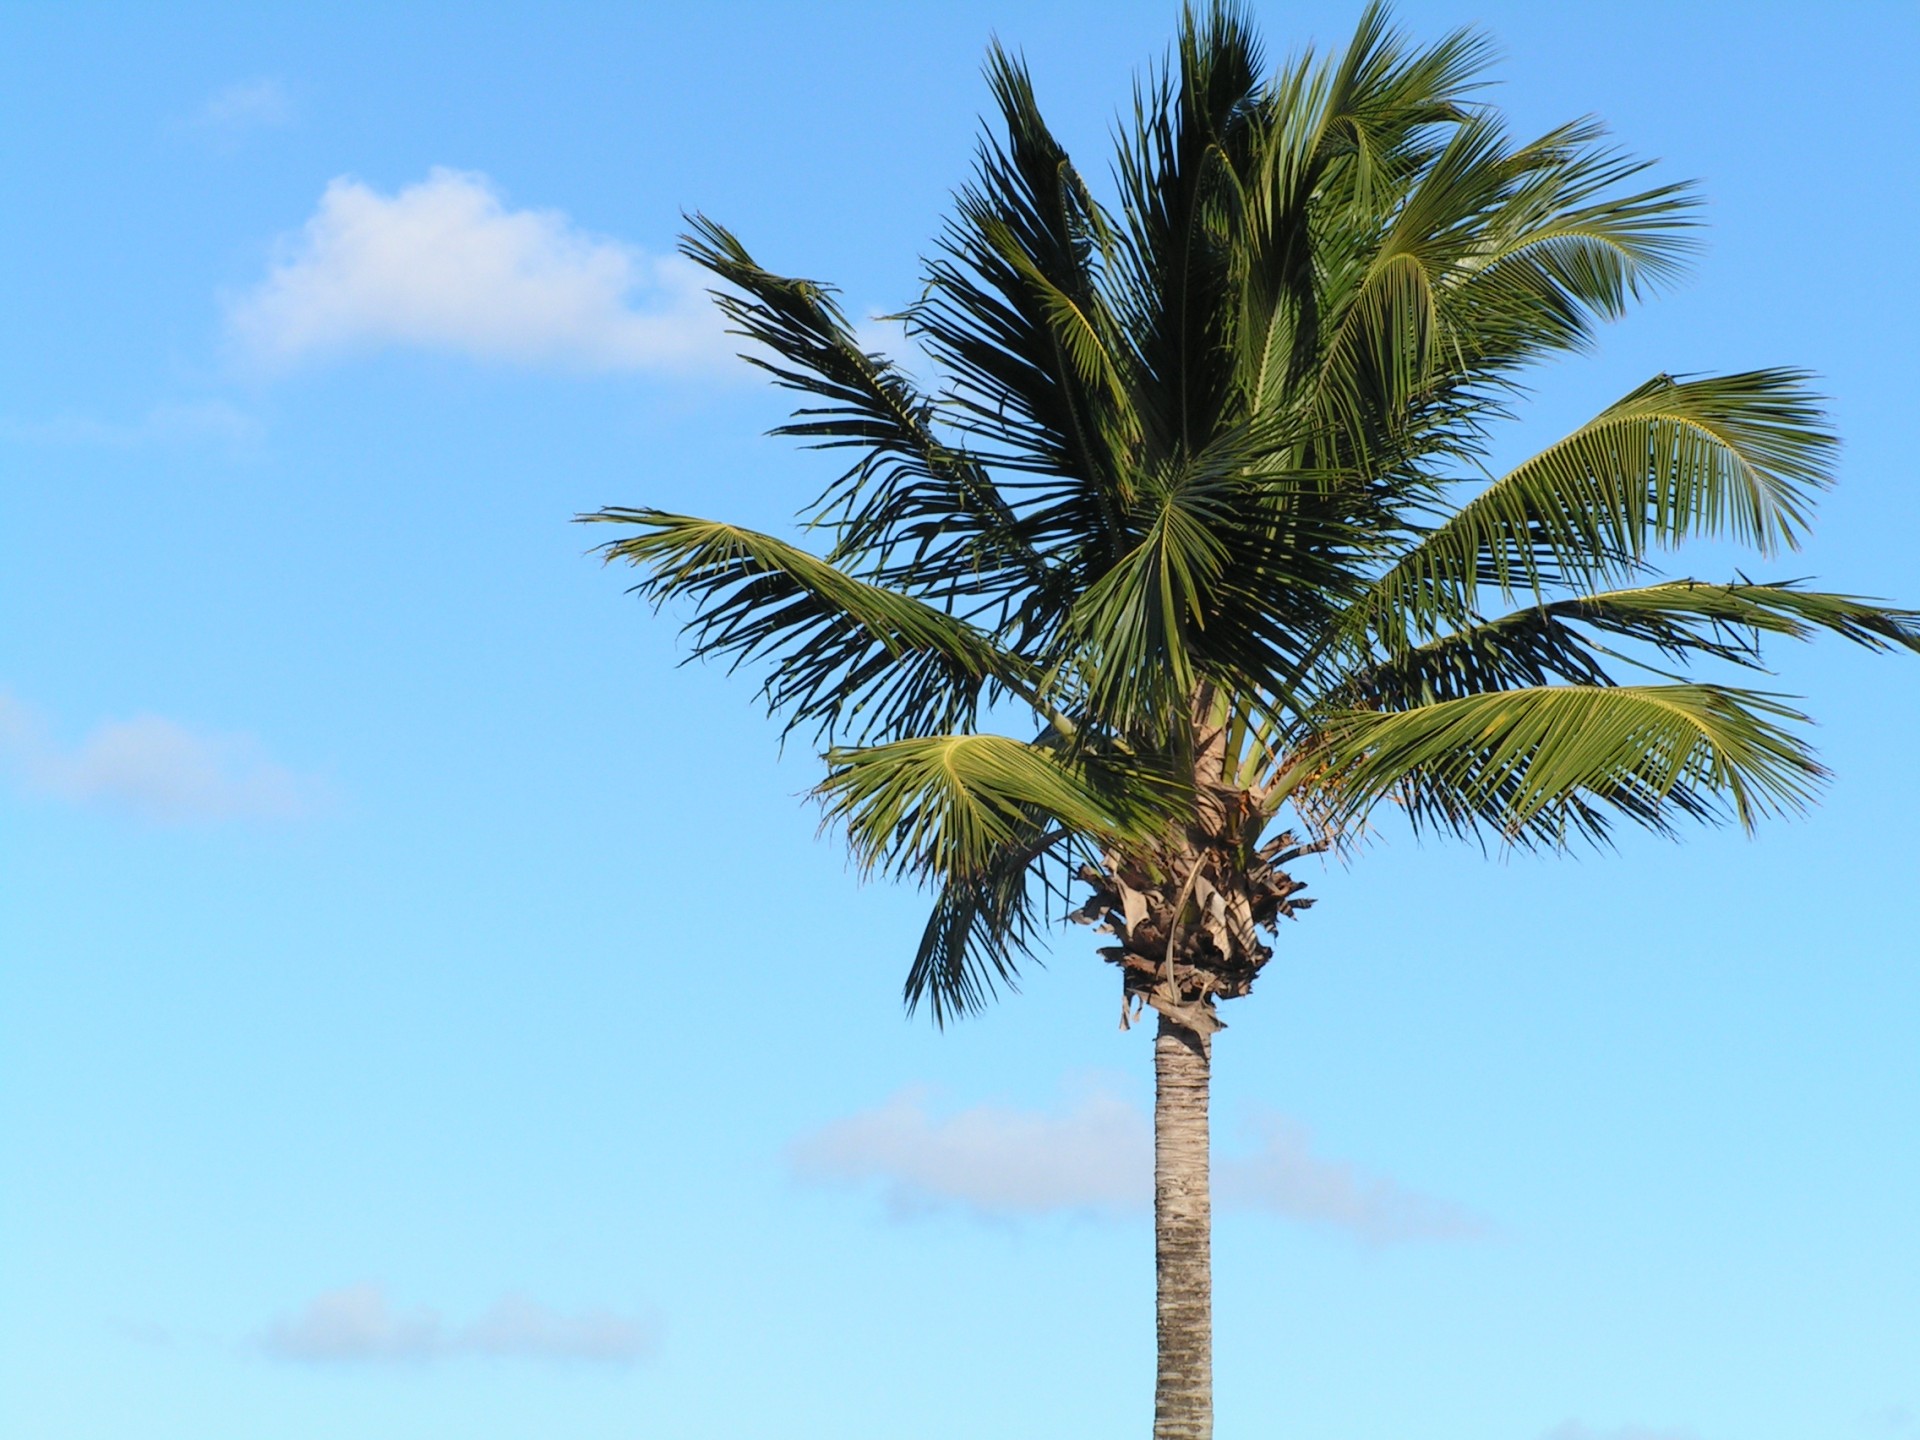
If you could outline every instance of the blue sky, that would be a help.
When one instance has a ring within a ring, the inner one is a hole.
[[[22,1440],[605,1440],[615,1437],[1044,1437],[1140,1432],[1151,1388],[1151,1248],[1141,1198],[1148,1050],[1078,930],[1018,996],[943,1035],[901,1016],[896,995],[922,902],[853,875],[800,796],[817,772],[753,708],[750,682],[694,665],[567,518],[606,503],[653,504],[779,529],[828,469],[761,434],[783,411],[717,339],[670,254],[682,209],[724,219],[773,267],[835,280],[861,314],[899,305],[969,154],[990,35],[1025,49],[1058,128],[1093,173],[1133,70],[1167,42],[1172,5],[1029,3],[1014,6],[10,6],[0,21],[0,314],[0,872],[1,1420]],[[1219,1433],[1318,1440],[1915,1440],[1920,1431],[1920,916],[1911,816],[1920,811],[1920,665],[1824,647],[1781,653],[1778,688],[1807,696],[1835,782],[1807,819],[1570,859],[1494,858],[1389,832],[1351,864],[1306,873],[1319,900],[1217,1046]],[[1418,35],[1479,22],[1502,42],[1499,101],[1525,130],[1593,111],[1670,176],[1702,179],[1712,226],[1693,278],[1549,372],[1509,444],[1517,455],[1653,373],[1800,363],[1819,371],[1847,450],[1812,543],[1778,572],[1920,602],[1912,414],[1920,12],[1909,6],[1420,4],[1399,11]],[[1259,6],[1272,51],[1345,38],[1355,5]]]

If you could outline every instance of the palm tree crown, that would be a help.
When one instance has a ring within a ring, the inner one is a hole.
[[[1781,697],[1686,676],[1691,661],[1758,667],[1760,640],[1830,631],[1872,648],[1920,648],[1920,614],[1785,582],[1710,583],[1662,574],[1655,563],[1682,540],[1717,536],[1773,557],[1802,538],[1835,450],[1805,376],[1789,369],[1648,380],[1555,444],[1497,476],[1484,467],[1532,364],[1588,346],[1596,325],[1678,273],[1696,206],[1688,187],[1654,184],[1585,120],[1519,142],[1479,97],[1488,47],[1465,31],[1420,48],[1370,7],[1344,51],[1267,71],[1245,14],[1222,3],[1184,18],[1176,57],[1141,81],[1119,132],[1110,199],[1100,199],[1044,123],[1023,63],[996,47],[986,69],[999,117],[925,267],[925,293],[900,316],[939,380],[929,388],[860,343],[828,286],[769,272],[721,225],[696,217],[682,250],[718,278],[717,302],[775,381],[805,398],[782,434],[845,453],[851,465],[804,513],[816,549],[706,519],[621,507],[582,517],[630,527],[604,553],[639,566],[644,595],[691,602],[694,653],[760,666],[770,709],[827,745],[819,795],[864,864],[925,883],[935,898],[904,992],[943,1023],[1010,983],[1045,921],[1068,914],[1111,931],[1125,1019],[1150,1005],[1202,1069],[1160,1069],[1162,1104],[1198,1094],[1198,1177],[1162,1176],[1161,1435],[1208,1434],[1205,1309],[1178,1308],[1205,1283],[1204,1064],[1218,1000],[1245,994],[1272,953],[1260,935],[1305,904],[1286,862],[1354,834],[1377,801],[1396,800],[1414,825],[1527,846],[1603,839],[1618,819],[1665,830],[1681,819],[1755,819],[1808,801],[1822,773]],[[1198,1246],[1199,1268],[1169,1270],[1181,1245]]]
[[[1685,186],[1633,187],[1645,167],[1607,147],[1591,121],[1518,144],[1475,95],[1488,50],[1467,32],[1416,49],[1373,7],[1336,61],[1302,57],[1269,78],[1244,15],[1219,5],[1185,21],[1177,61],[1141,83],[1119,145],[1117,208],[1101,202],[1045,126],[1022,62],[996,47],[987,66],[1005,137],[986,139],[904,323],[946,380],[936,394],[861,345],[826,285],[767,272],[726,229],[697,217],[682,249],[727,285],[716,297],[761,366],[808,401],[779,433],[851,453],[853,465],[805,514],[825,554],[715,521],[622,507],[587,516],[635,528],[604,551],[642,567],[644,594],[693,600],[695,652],[763,664],[770,708],[833,743],[820,793],[864,862],[929,882],[937,899],[905,990],[940,1021],[980,1004],[1008,979],[1066,878],[1126,855],[1152,878],[1170,832],[1228,811],[1244,864],[1289,805],[1319,845],[1392,796],[1416,824],[1528,844],[1604,837],[1610,817],[1665,829],[1677,817],[1755,817],[1802,804],[1821,773],[1780,698],[1667,674],[1697,656],[1755,666],[1760,637],[1830,630],[1866,645],[1920,647],[1915,614],[1789,584],[1662,578],[1654,557],[1691,536],[1730,536],[1768,557],[1797,543],[1835,446],[1798,371],[1651,379],[1533,458],[1489,481],[1480,464],[1531,363],[1589,344],[1594,325],[1679,269],[1695,207]],[[1010,734],[1006,701],[1031,712],[1034,730]]]

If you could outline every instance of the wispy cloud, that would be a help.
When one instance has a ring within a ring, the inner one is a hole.
[[[27,790],[63,800],[120,809],[162,823],[238,820],[286,820],[312,813],[325,800],[324,786],[269,759],[256,739],[242,734],[203,734],[151,713],[101,723],[74,745],[64,745],[52,737],[43,716],[10,695],[0,691],[0,770],[8,771]]]
[[[1114,1217],[1144,1213],[1151,1207],[1151,1127],[1146,1114],[1108,1090],[1092,1089],[1053,1111],[984,1105],[943,1114],[933,1110],[925,1091],[904,1091],[877,1107],[830,1123],[796,1141],[788,1156],[797,1177],[817,1183],[879,1183],[890,1211],[899,1217],[950,1207],[994,1220],[1065,1212]],[[1215,1156],[1214,1193],[1220,1208],[1265,1213],[1340,1231],[1368,1245],[1465,1239],[1487,1233],[1487,1224],[1456,1205],[1419,1193],[1392,1179],[1316,1154],[1304,1126],[1267,1114],[1256,1125],[1257,1146],[1248,1153]]]
[[[227,85],[211,95],[194,115],[191,123],[196,128],[231,142],[248,132],[287,124],[294,117],[291,99],[282,82],[268,77],[257,77]]]
[[[264,1350],[279,1358],[313,1362],[422,1360],[443,1352],[447,1341],[441,1317],[427,1309],[404,1312],[394,1309],[381,1287],[369,1284],[346,1287],[320,1294],[296,1314],[274,1321],[260,1337]]]
[[[362,1284],[322,1293],[295,1314],[272,1323],[258,1338],[261,1348],[278,1359],[312,1363],[422,1362],[463,1355],[625,1365],[649,1356],[657,1343],[653,1325],[645,1321],[596,1310],[573,1316],[559,1314],[522,1296],[507,1296],[468,1325],[449,1325],[431,1308],[397,1309],[378,1285]]]
[[[1260,1145],[1251,1153],[1218,1162],[1214,1191],[1222,1207],[1268,1212],[1306,1223],[1342,1230],[1369,1244],[1472,1239],[1489,1233],[1486,1222],[1456,1204],[1415,1191],[1388,1176],[1367,1173],[1353,1164],[1316,1155],[1307,1128],[1282,1116],[1266,1114],[1254,1122]]]
[[[264,430],[258,420],[227,401],[215,399],[153,406],[137,419],[115,421],[70,411],[39,419],[0,416],[0,440],[33,445],[99,447],[111,449],[134,449],[157,445],[181,445],[211,442],[240,447],[258,442]]]
[[[509,1296],[499,1301],[471,1325],[454,1336],[454,1348],[484,1355],[564,1360],[581,1360],[615,1364],[631,1363],[645,1357],[655,1346],[653,1328],[645,1322],[596,1310],[574,1316],[560,1315],[521,1296]]]
[[[1086,1093],[1067,1108],[1053,1113],[985,1105],[946,1115],[933,1114],[924,1091],[902,1091],[878,1107],[830,1123],[793,1144],[788,1157],[797,1176],[815,1182],[882,1182],[890,1209],[901,1216],[954,1205],[987,1218],[1062,1212],[1117,1214],[1139,1211],[1150,1203],[1151,1139],[1140,1112],[1124,1100],[1101,1092]]]
[[[713,366],[732,353],[699,271],[681,258],[652,256],[623,242],[586,233],[557,210],[510,209],[486,176],[437,167],[426,179],[387,196],[347,176],[329,183],[315,212],[259,285],[230,305],[230,331],[248,358],[270,369],[348,351],[395,346],[454,352],[492,361],[676,373]]]
[[[171,1328],[149,1321],[118,1318],[107,1321],[109,1330],[120,1339],[145,1348],[156,1349],[170,1348],[176,1343],[176,1336]]]

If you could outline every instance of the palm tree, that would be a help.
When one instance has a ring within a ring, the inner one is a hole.
[[[817,549],[707,519],[619,507],[581,518],[631,527],[603,553],[638,566],[644,596],[691,602],[694,653],[760,666],[769,709],[825,746],[819,797],[863,866],[923,883],[934,905],[905,982],[905,1003],[943,1025],[994,998],[1050,920],[1095,922],[1119,975],[1122,1024],[1157,1011],[1154,1199],[1159,1352],[1154,1435],[1197,1438],[1212,1432],[1207,1089],[1218,1002],[1247,995],[1273,952],[1263,936],[1307,905],[1288,863],[1355,838],[1384,799],[1419,827],[1527,847],[1605,840],[1613,822],[1754,821],[1807,803],[1823,775],[1785,698],[1724,683],[1772,637],[1832,632],[1869,647],[1920,649],[1920,614],[1782,581],[1672,579],[1654,566],[1678,541],[1721,536],[1769,556],[1795,546],[1829,477],[1834,443],[1800,372],[1651,378],[1554,445],[1496,476],[1481,467],[1532,363],[1588,345],[1596,323],[1675,275],[1688,248],[1695,201],[1686,186],[1652,185],[1585,120],[1520,144],[1477,96],[1487,45],[1465,31],[1419,48],[1370,7],[1343,52],[1266,71],[1244,13],[1219,3],[1183,19],[1176,57],[1141,81],[1117,143],[1113,201],[1101,201],[1044,124],[1022,62],[994,48],[986,70],[1004,133],[986,138],[903,321],[940,378],[930,389],[860,342],[827,285],[770,273],[723,227],[696,216],[682,250],[718,279],[717,302],[773,380],[805,398],[781,433],[849,456],[847,472],[802,513]]]

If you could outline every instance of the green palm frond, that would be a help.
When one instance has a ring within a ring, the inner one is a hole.
[[[1490,53],[1484,39],[1462,30],[1422,50],[1391,28],[1384,4],[1369,4],[1337,65],[1306,52],[1289,62],[1265,89],[1263,103],[1249,120],[1256,137],[1243,186],[1243,314],[1237,329],[1249,406],[1260,412],[1287,404],[1289,388],[1312,369],[1321,345],[1322,312],[1330,300],[1337,311],[1341,276],[1351,276],[1363,251],[1380,234],[1380,220],[1431,152],[1434,127],[1459,118]]]
[[[1683,578],[1640,587],[1576,597],[1543,607],[1546,614],[1579,622],[1618,637],[1644,642],[1674,661],[1700,655],[1752,666],[1760,664],[1759,636],[1768,633],[1805,641],[1823,630],[1878,652],[1898,647],[1920,652],[1920,612],[1895,608],[1869,598],[1803,589],[1795,582],[1713,584]]]
[[[1242,176],[1250,166],[1251,105],[1261,85],[1261,54],[1246,11],[1237,5],[1219,4],[1185,15],[1175,64],[1136,89],[1132,121],[1121,132],[1117,171],[1125,216],[1125,241],[1114,266],[1117,305],[1138,354],[1153,459],[1176,461],[1205,447],[1219,421],[1231,418],[1236,404],[1229,306],[1236,266],[1228,238],[1244,205]]]
[[[987,873],[1007,847],[1022,845],[1037,822],[1107,845],[1150,842],[1178,815],[1186,791],[1175,777],[1144,764],[1065,753],[994,734],[952,734],[904,739],[868,747],[830,750],[827,776],[816,789],[830,822],[844,826],[852,853],[863,867],[921,879],[978,876]]]
[[[1614,685],[1605,654],[1597,650],[1588,638],[1549,606],[1537,606],[1459,630],[1395,652],[1378,663],[1347,671],[1340,682],[1339,703],[1386,711],[1398,711],[1469,696],[1562,683],[1590,686]]]
[[[936,1027],[976,1011],[995,997],[1000,986],[1016,990],[1020,963],[1033,958],[1038,928],[1046,917],[1035,900],[1035,889],[1049,890],[1048,862],[1067,851],[1071,837],[1063,830],[1046,828],[1045,818],[1031,812],[1021,835],[997,849],[978,872],[949,877],[938,884],[934,904],[903,987],[903,1000],[910,1015],[926,1004]]]
[[[1468,29],[1456,30],[1432,45],[1420,47],[1391,25],[1390,8],[1379,0],[1370,0],[1332,73],[1326,117],[1316,128],[1314,154],[1326,163],[1342,162],[1333,197],[1334,204],[1387,214],[1409,178],[1433,158],[1439,129],[1463,117],[1474,93],[1485,85],[1484,73],[1494,54],[1490,40]]]
[[[1510,179],[1502,202],[1469,228],[1445,282],[1454,342],[1474,366],[1502,371],[1551,352],[1586,348],[1596,321],[1624,315],[1629,301],[1679,277],[1693,249],[1699,202],[1691,184],[1668,184],[1619,195],[1607,194],[1649,168],[1603,145],[1605,130],[1590,121],[1559,128],[1503,158]]]
[[[1234,490],[1231,477],[1189,473],[1155,485],[1158,504],[1144,535],[1127,555],[1081,593],[1068,619],[1069,633],[1090,685],[1090,706],[1116,728],[1146,734],[1161,729],[1178,714],[1197,677],[1189,641],[1196,626],[1204,624],[1210,591],[1229,555],[1218,531]]]
[[[1859,597],[1807,590],[1789,582],[1713,584],[1684,579],[1582,596],[1529,607],[1419,644],[1353,673],[1342,693],[1350,700],[1373,708],[1396,710],[1467,695],[1560,682],[1588,685],[1612,684],[1608,659],[1634,659],[1603,648],[1581,628],[1648,646],[1670,663],[1706,658],[1757,668],[1762,664],[1761,636],[1771,634],[1804,641],[1824,630],[1873,650],[1920,649],[1920,614]]]
[[[828,285],[777,275],[762,268],[734,235],[704,216],[695,216],[681,252],[733,288],[713,293],[735,333],[760,347],[742,357],[813,401],[774,432],[825,449],[854,449],[859,458],[812,507],[817,517],[835,522],[839,552],[855,558],[899,557],[928,590],[964,579],[969,591],[989,597],[1030,587],[1043,573],[1042,563],[1004,496],[978,461],[939,433],[936,408],[888,358],[863,351]]]
[[[693,601],[697,616],[689,623],[694,655],[727,658],[733,666],[756,657],[768,664],[763,693],[772,711],[786,715],[789,728],[816,725],[829,735],[891,735],[949,727],[969,719],[994,689],[1037,700],[1033,669],[968,622],[911,596],[854,578],[832,564],[793,545],[740,527],[646,509],[608,508],[580,519],[632,526],[639,532],[599,547],[604,559],[627,561],[646,572],[635,590],[658,603],[677,597]]]
[[[1020,62],[996,47],[989,56],[988,77],[1007,137],[982,141],[972,182],[961,190],[938,252],[928,265],[926,295],[905,312],[909,331],[953,379],[945,400],[949,414],[994,465],[1022,477],[1008,488],[1020,496],[1023,524],[1034,548],[1058,562],[1075,564],[1083,550],[1111,551],[1118,541],[1125,486],[1140,432],[1125,336],[1110,311],[1101,282],[1112,225],[1039,113],[1030,78]]]
[[[1619,314],[1628,298],[1674,275],[1688,250],[1696,206],[1688,186],[1660,186],[1628,194],[1613,193],[1645,169],[1604,146],[1598,125],[1564,125],[1530,144],[1514,146],[1490,109],[1465,103],[1483,55],[1472,36],[1456,36],[1430,57],[1445,88],[1404,94],[1399,113],[1350,96],[1372,122],[1359,128],[1318,116],[1332,87],[1304,66],[1289,67],[1272,92],[1301,115],[1264,132],[1258,172],[1250,186],[1244,368],[1252,374],[1254,406],[1265,412],[1281,406],[1308,375],[1307,398],[1332,442],[1380,476],[1410,457],[1472,457],[1483,449],[1485,425],[1513,387],[1512,370],[1547,353],[1584,346],[1596,321]],[[1356,137],[1345,157],[1325,142],[1344,133]],[[1291,366],[1277,365],[1281,337],[1291,337]],[[1285,198],[1310,176],[1304,202]],[[1372,44],[1390,44],[1374,16]]]
[[[1436,367],[1450,361],[1441,303],[1444,285],[1475,236],[1474,222],[1498,205],[1510,183],[1502,128],[1492,116],[1478,114],[1462,117],[1445,145],[1391,212],[1391,220],[1377,237],[1359,236],[1367,249],[1354,257],[1352,279],[1326,321],[1327,336],[1316,379],[1317,405],[1341,431],[1358,438],[1381,428],[1380,422],[1400,414],[1431,381]]]
[[[1828,484],[1835,445],[1801,371],[1768,370],[1688,380],[1659,377],[1629,394],[1567,437],[1501,476],[1417,541],[1380,577],[1364,610],[1369,619],[1426,632],[1473,614],[1479,588],[1540,593],[1556,586],[1593,588],[1634,575],[1652,548],[1699,536],[1726,536],[1768,554],[1796,545],[1810,518],[1814,495]]]
[[[1604,838],[1609,811],[1655,829],[1670,829],[1675,818],[1733,818],[1749,829],[1763,815],[1799,809],[1809,802],[1824,772],[1803,742],[1783,726],[1806,718],[1775,697],[1710,685],[1671,684],[1627,687],[1560,685],[1465,696],[1393,713],[1350,711],[1332,716],[1295,766],[1295,779],[1314,788],[1312,800],[1345,817],[1358,817],[1380,799],[1397,799],[1415,824],[1466,835],[1484,827],[1508,842],[1562,844],[1573,834]]]

